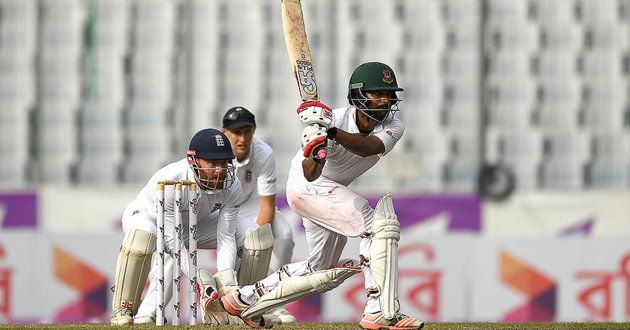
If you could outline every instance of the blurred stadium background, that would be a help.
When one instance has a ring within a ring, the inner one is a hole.
[[[334,107],[346,106],[347,79],[359,63],[375,60],[391,64],[404,90],[401,115],[407,130],[398,147],[352,186],[372,197],[389,190],[401,197],[409,242],[423,242],[408,274],[420,274],[422,285],[404,284],[406,305],[429,320],[553,321],[558,320],[630,320],[630,293],[621,294],[623,286],[611,279],[629,278],[630,202],[630,0],[303,0],[305,18],[323,101]],[[0,319],[17,322],[107,320],[108,292],[120,239],[119,217],[124,207],[157,168],[182,157],[192,134],[203,127],[218,127],[223,113],[232,106],[243,105],[257,114],[257,135],[276,149],[280,194],[283,190],[290,159],[299,147],[300,124],[293,114],[299,101],[284,45],[278,0],[0,0],[0,289]],[[319,298],[302,306],[303,320],[353,320],[360,311],[340,312],[333,299]],[[598,291],[579,282],[595,274],[609,274],[608,291]],[[91,274],[90,267],[105,275],[88,285],[63,274]],[[34,285],[53,298],[34,305],[30,297]],[[488,196],[480,195],[480,173],[489,174]],[[298,232],[296,257],[305,254]],[[63,265],[68,253],[75,254],[76,263]],[[67,290],[68,285],[81,293],[78,298]],[[506,282],[526,296],[513,294]]]

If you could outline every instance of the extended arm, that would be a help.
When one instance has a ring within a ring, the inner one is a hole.
[[[259,196],[260,206],[259,214],[256,220],[257,224],[261,226],[268,223],[273,225],[273,220],[275,216],[276,204],[276,195],[270,195],[268,196]]]
[[[237,252],[236,233],[239,208],[242,202],[242,189],[237,179],[237,184],[234,184],[231,188],[231,193],[225,202],[225,206],[220,211],[217,227],[217,271],[221,271],[230,268],[235,270]]]

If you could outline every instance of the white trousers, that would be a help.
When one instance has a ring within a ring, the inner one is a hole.
[[[306,261],[292,263],[283,268],[292,276],[307,275],[314,271],[336,267],[347,241],[348,236],[352,237],[367,233],[371,233],[374,214],[374,210],[365,199],[349,188],[331,180],[321,178],[313,182],[306,181],[303,177],[296,175],[291,172],[288,179],[287,196],[289,206],[302,217],[304,226],[309,253]],[[370,259],[371,238],[367,235],[361,239],[359,251],[360,256]],[[368,266],[363,268],[366,290],[376,286],[371,270]],[[273,274],[262,280],[267,290],[273,290],[280,280],[280,276]],[[247,286],[240,291],[250,303],[255,302],[254,286]],[[380,307],[377,299],[368,300],[365,311],[371,313],[379,311]]]
[[[293,249],[295,245],[293,238],[293,232],[291,226],[286,218],[276,209],[275,216],[272,225],[272,229],[274,241],[273,251],[269,267],[269,273],[275,272],[278,269],[283,265],[290,263],[293,255]]]

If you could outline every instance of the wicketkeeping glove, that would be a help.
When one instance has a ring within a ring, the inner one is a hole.
[[[328,128],[332,125],[333,121],[333,113],[332,109],[324,104],[317,101],[310,101],[302,104],[298,107],[297,112],[301,121],[308,125],[314,124],[318,124]]]
[[[310,158],[311,157],[318,159],[322,158],[318,153],[321,149],[326,147],[327,143],[327,135],[326,128],[317,124],[310,124],[303,129],[302,134],[302,148],[304,157]]]

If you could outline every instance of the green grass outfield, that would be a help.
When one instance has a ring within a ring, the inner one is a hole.
[[[491,329],[514,330],[532,330],[536,329],[551,330],[562,330],[567,329],[574,330],[606,330],[611,329],[613,330],[630,329],[630,323],[450,323],[445,322],[441,323],[428,323],[423,330],[482,330]],[[113,327],[108,324],[50,324],[28,325],[18,325],[0,324],[0,329],[58,329],[62,330],[81,329],[114,329],[155,330],[156,326],[138,325],[126,327]],[[277,325],[272,328],[280,330],[299,329],[338,330],[356,330],[360,329],[357,323],[297,323],[289,325]],[[210,329],[225,330],[229,329],[240,330],[247,330],[252,328],[246,326],[220,326],[212,327],[201,325],[190,327],[186,325],[181,325],[176,327],[169,324],[161,328],[167,329]]]

